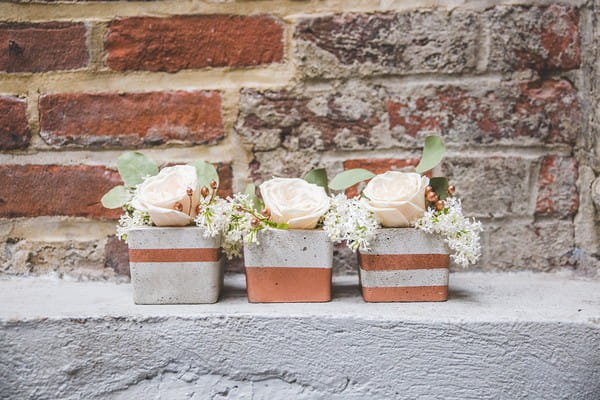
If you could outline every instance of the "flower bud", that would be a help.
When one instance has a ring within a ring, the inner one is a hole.
[[[449,185],[448,188],[448,194],[451,196],[455,194],[456,190],[455,186],[453,185]]]
[[[445,206],[445,205],[444,201],[440,200],[438,200],[435,204],[436,209],[439,211],[443,210]]]
[[[177,211],[183,211],[183,206],[180,202],[176,202],[174,205],[174,209]]]
[[[271,213],[269,209],[265,208],[261,211],[261,215],[267,218],[269,218],[271,215]]]
[[[251,226],[254,228],[258,227],[258,226],[260,222],[258,219],[254,218],[251,222]]]
[[[214,190],[215,188],[216,190],[218,186],[216,181],[215,180],[211,180],[210,183],[210,187]]]
[[[429,202],[434,203],[438,201],[439,199],[438,195],[435,192],[431,191],[427,193],[426,194],[426,200]]]
[[[200,193],[202,196],[203,197],[207,197],[209,194],[209,189],[205,186],[203,186],[200,191]]]
[[[186,193],[188,197],[189,196],[191,197],[193,194],[193,189],[189,187],[186,189]]]
[[[203,210],[201,205],[198,205],[196,209],[196,214],[201,214],[202,210]]]

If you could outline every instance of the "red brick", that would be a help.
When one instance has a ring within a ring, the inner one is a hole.
[[[223,198],[233,195],[232,183],[233,177],[232,168],[231,164],[227,163],[217,163],[216,166],[219,177],[220,182],[219,183],[218,195]]]
[[[9,150],[26,148],[30,141],[31,134],[26,113],[26,102],[16,97],[0,96],[0,150]]]
[[[87,29],[83,23],[50,22],[46,23],[0,23],[0,44],[2,44],[2,51],[0,51],[0,71],[13,72],[41,72],[59,70],[71,70],[85,67],[88,63],[89,55],[86,43],[86,35]]]
[[[124,94],[112,93],[83,93],[46,95],[39,99],[41,135],[48,144],[75,147],[95,147],[144,146],[161,144],[171,141],[193,144],[213,143],[223,137],[224,132],[221,114],[221,95],[217,92],[195,91],[174,91],[170,92],[131,93]]]
[[[103,207],[100,202],[101,197],[110,189],[121,182],[117,172],[100,166],[87,166],[83,165],[71,166],[47,165],[0,165],[0,216],[5,218],[56,215],[102,218],[118,218],[121,210],[108,210]]]
[[[112,69],[121,71],[130,70],[165,71],[173,72],[185,69],[231,66],[252,66],[280,62],[283,58],[283,25],[276,19],[266,16],[248,16],[206,15],[204,16],[181,16],[166,18],[138,17],[116,20],[110,23],[105,45],[108,55],[106,63]]]
[[[387,158],[385,159],[356,159],[343,161],[343,165],[345,170],[357,168],[361,168],[366,169],[376,174],[381,174],[391,170],[400,170],[409,169],[414,170],[420,159],[391,159]],[[355,197],[359,192],[359,187],[365,185],[360,183],[347,189],[345,194],[349,197]]]
[[[564,217],[569,217],[574,216],[577,212],[579,204],[579,199],[576,184],[578,176],[578,169],[576,160],[569,157],[563,157],[552,155],[548,155],[542,159],[537,183],[538,187],[538,191],[536,203],[536,215],[550,215]]]
[[[574,144],[581,127],[581,113],[576,91],[567,80],[544,80],[518,83],[505,83],[496,87],[485,87],[467,88],[455,86],[429,86],[393,95],[388,103],[389,120],[393,138],[413,138],[431,133],[443,134],[448,142],[486,144],[494,144],[499,143],[531,145],[553,143]]]
[[[116,275],[130,276],[129,257],[127,244],[119,239],[115,236],[110,236],[107,240],[104,250],[105,251],[104,260],[104,264],[105,268],[111,268],[118,274]]]
[[[579,17],[578,12],[575,8],[558,5],[553,5],[549,7],[498,7],[486,13],[486,25],[490,26],[491,38],[490,42],[491,46],[488,69],[494,71],[508,71],[529,68],[540,71],[555,70],[567,70],[579,68],[581,60],[581,47],[579,35]]]

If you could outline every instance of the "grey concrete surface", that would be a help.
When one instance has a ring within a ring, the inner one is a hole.
[[[562,275],[519,273],[451,273],[449,302],[442,303],[363,303],[354,276],[334,280],[334,300],[330,303],[298,304],[247,304],[242,276],[227,277],[225,291],[219,303],[208,305],[134,305],[130,284],[64,281],[45,279],[0,279],[0,398],[13,399],[315,399],[377,399],[390,398],[459,399],[596,399],[600,398],[600,281],[577,279]]]

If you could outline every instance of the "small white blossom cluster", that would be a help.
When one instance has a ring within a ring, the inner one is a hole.
[[[330,209],[325,215],[323,221],[323,228],[333,242],[341,242],[345,241],[347,246],[354,251],[361,250],[363,251],[368,250],[369,242],[374,236],[376,230],[379,226],[372,212],[367,209],[358,197],[348,199],[344,194],[340,194],[331,197]]]
[[[128,204],[123,208],[125,208],[125,212],[119,219],[116,230],[116,234],[117,238],[126,242],[127,240],[127,235],[128,231],[134,228],[144,226],[148,226],[152,225],[149,214],[147,212],[141,211],[132,207],[132,206]]]
[[[416,221],[415,227],[429,233],[440,235],[444,240],[453,252],[451,256],[456,263],[464,267],[474,263],[479,259],[481,253],[480,238],[480,234],[483,230],[481,223],[465,217],[462,212],[462,208],[460,200],[454,197],[448,197],[445,201],[445,208],[439,211],[432,209],[428,209],[422,218]]]
[[[225,254],[229,259],[241,256],[244,243],[257,243],[256,233],[265,226],[261,224],[255,227],[252,226],[253,215],[246,210],[253,210],[252,202],[247,194],[239,193],[225,200],[219,199],[211,204],[203,207],[201,213],[197,216],[195,221],[197,225],[205,228],[207,236],[216,236],[219,232],[221,235],[221,246]]]
[[[205,198],[201,198],[200,203],[200,210],[195,219],[196,225],[204,228],[204,237],[214,237],[226,230],[229,223],[229,218],[231,206],[228,201],[217,196],[215,196],[212,200]]]

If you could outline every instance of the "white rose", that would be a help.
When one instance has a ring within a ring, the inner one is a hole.
[[[425,202],[425,190],[429,182],[428,178],[416,173],[409,173],[397,171],[390,171],[376,176],[368,182],[363,192],[364,196],[363,201],[367,208],[372,211],[380,224],[385,227],[407,227],[416,220],[423,216],[426,207]]]
[[[184,226],[190,224],[196,214],[196,209],[199,203],[199,194],[196,168],[187,164],[163,168],[157,175],[148,178],[137,188],[136,193],[132,201],[132,206],[139,210],[148,212],[153,223],[158,226]],[[191,197],[189,194],[191,188]]]
[[[287,223],[290,229],[314,229],[320,219],[328,210],[330,206],[330,200],[323,188],[317,185],[309,183],[302,179],[296,178],[274,178],[260,185],[260,191],[266,208],[270,210],[271,214],[271,220],[277,223]]]

